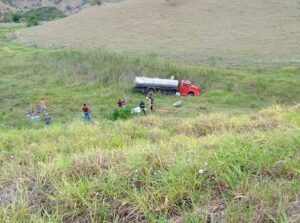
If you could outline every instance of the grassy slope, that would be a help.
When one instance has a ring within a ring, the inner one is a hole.
[[[104,221],[127,222],[164,222],[168,221],[189,222],[214,221],[218,216],[226,222],[272,221],[285,222],[300,218],[295,201],[300,200],[299,175],[300,122],[299,97],[299,66],[225,69],[176,64],[154,57],[137,58],[126,55],[118,55],[96,50],[82,52],[74,50],[47,50],[36,48],[27,48],[6,42],[2,35],[14,28],[1,25],[0,70],[0,111],[1,115],[0,140],[0,161],[1,165],[0,184],[0,222],[100,222]],[[111,110],[120,96],[127,96],[130,106],[136,105],[143,96],[131,92],[132,77],[139,74],[167,77],[174,75],[178,78],[187,77],[200,84],[203,89],[202,97],[181,99],[184,103],[182,108],[172,110],[171,105],[178,97],[156,95],[155,100],[157,108],[170,109],[170,113],[164,114],[157,113],[125,121],[112,122],[105,119],[105,114]],[[25,111],[35,105],[40,97],[44,97],[49,105],[49,112],[54,120],[52,126],[34,125],[26,120]],[[93,110],[94,123],[87,125],[81,122],[80,105],[86,101]],[[204,170],[204,174],[199,174],[200,169]]]
[[[225,1],[213,0],[176,0],[176,4],[162,0],[131,0],[116,4],[106,4],[101,7],[92,7],[70,17],[29,29],[19,31],[17,41],[28,44],[49,47],[69,46],[78,48],[85,47],[99,47],[117,51],[125,51],[143,54],[150,52],[174,59],[186,62],[215,62],[219,64],[257,64],[272,63],[281,64],[293,62],[299,63],[300,37],[299,2],[295,0],[284,1],[280,0],[255,0],[243,2],[239,0],[229,0]]]

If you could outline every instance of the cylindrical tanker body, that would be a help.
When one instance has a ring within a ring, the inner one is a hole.
[[[200,88],[198,86],[194,85],[189,81],[184,81],[183,79],[179,84],[179,80],[167,79],[154,78],[142,77],[136,77],[135,79],[135,83],[134,90],[137,91],[142,92],[145,94],[152,94],[158,91],[161,91],[162,93],[169,94],[174,94],[179,91],[182,96],[186,96],[191,95],[198,96],[200,92]]]
[[[140,77],[136,77],[135,79],[135,83],[136,87],[145,87],[152,88],[150,87],[161,88],[178,88],[179,82],[178,80],[166,79],[154,78]]]

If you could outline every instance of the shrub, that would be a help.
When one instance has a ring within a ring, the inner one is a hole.
[[[17,13],[13,14],[12,18],[13,22],[17,22],[16,23],[20,21],[21,17],[21,15]]]
[[[0,20],[1,24],[2,22],[4,23],[8,23],[14,21],[12,20],[13,14],[11,11],[7,11],[9,12],[4,12],[2,15],[0,12]]]
[[[114,109],[112,113],[110,114],[109,115],[109,119],[114,121],[119,120],[126,120],[132,117],[131,108],[127,107],[123,108],[118,108]]]
[[[34,14],[29,14],[27,17],[26,21],[27,25],[27,27],[36,26],[39,24],[37,16]]]
[[[103,3],[102,0],[90,0],[90,4],[93,5],[98,5],[99,6]]]
[[[26,17],[31,16],[29,15],[34,15],[36,16],[38,21],[49,21],[54,20],[58,18],[62,18],[65,17],[65,14],[60,10],[55,7],[39,7],[41,8],[32,9],[23,15]]]

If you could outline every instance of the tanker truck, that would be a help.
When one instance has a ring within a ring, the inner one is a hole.
[[[145,95],[149,94],[153,94],[159,91],[166,94],[174,94],[178,92],[179,92],[181,96],[199,96],[200,92],[200,88],[197,86],[192,84],[191,81],[185,80],[177,81],[179,80],[167,79],[154,78],[142,77],[136,77],[135,80],[134,90],[140,92],[144,93]]]

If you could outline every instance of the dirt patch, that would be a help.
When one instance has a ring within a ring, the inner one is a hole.
[[[50,199],[50,196],[52,196],[54,192],[54,188],[52,186],[49,182],[40,182],[34,179],[29,184],[27,189],[28,193],[27,204],[30,208],[38,210],[39,209],[45,210],[49,213],[51,213],[54,206],[54,202]]]
[[[63,218],[62,221],[62,223],[88,223],[92,222],[90,220],[90,215],[89,211],[85,211],[83,212],[79,215],[74,217],[68,217],[68,216]]]
[[[223,222],[224,216],[225,205],[224,204],[221,200],[217,199],[214,199],[216,200],[212,200],[207,206],[201,208],[199,211],[202,216],[204,216],[204,218],[203,218],[205,223],[219,223]]]
[[[16,184],[12,184],[2,187],[0,191],[0,206],[7,206],[20,199],[22,191],[26,191],[25,197],[27,206],[33,209],[39,209],[41,208],[50,212],[53,207],[53,203],[50,198],[51,195],[53,195],[54,190],[50,183],[44,179],[30,178],[25,180],[22,184],[18,185]]]
[[[173,218],[172,219],[170,223],[185,223],[184,219],[182,218],[184,217],[178,216]]]
[[[113,209],[110,215],[110,218],[111,222],[130,223],[145,223],[147,222],[144,216],[139,212],[138,208],[135,207],[127,203],[124,203],[117,206],[117,207]]]
[[[300,221],[300,200],[298,200],[290,203],[286,212],[288,218],[288,222],[291,223],[299,223]]]
[[[217,223],[224,222],[224,213],[226,206],[224,201],[223,200],[223,193],[226,189],[227,188],[225,184],[225,183],[218,181],[217,178],[214,173],[210,172],[206,172],[202,177],[204,177],[206,182],[209,182],[209,184],[203,188],[202,186],[198,189],[201,191],[205,191],[209,188],[211,191],[211,200],[205,205],[200,208],[199,207],[199,212],[203,219],[203,222],[208,223]]]
[[[4,207],[10,204],[14,201],[18,199],[19,195],[18,189],[16,184],[9,184],[11,185],[7,185],[0,188],[0,206]]]

